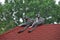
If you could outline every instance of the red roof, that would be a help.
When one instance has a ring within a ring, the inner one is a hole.
[[[40,26],[33,31],[34,32],[28,33],[28,30],[30,29],[28,29],[25,31],[19,34],[17,32],[21,30],[23,28],[18,26],[17,27],[1,35],[0,36],[0,40],[60,40],[60,24],[46,24],[41,26]]]

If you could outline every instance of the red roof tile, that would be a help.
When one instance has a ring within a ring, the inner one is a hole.
[[[28,29],[25,31],[19,34],[17,32],[21,30],[23,28],[18,26],[17,27],[1,35],[0,36],[0,40],[60,40],[60,24],[46,24],[41,26],[40,26],[33,31],[34,32],[28,33],[28,30],[30,29]]]

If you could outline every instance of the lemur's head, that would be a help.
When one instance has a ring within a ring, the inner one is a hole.
[[[36,17],[40,18],[40,14],[36,14]]]
[[[30,19],[26,16],[23,18],[26,20]]]

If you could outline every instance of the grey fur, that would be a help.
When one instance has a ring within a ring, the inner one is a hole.
[[[20,26],[24,26],[25,24],[25,27],[21,30],[17,33],[19,33],[25,31],[31,24],[32,26],[33,20],[29,18],[26,22],[20,25]]]
[[[37,16],[31,27],[33,28],[27,32],[31,32],[39,25],[44,24],[45,20],[44,18]],[[38,17],[39,17],[39,18],[38,19]]]

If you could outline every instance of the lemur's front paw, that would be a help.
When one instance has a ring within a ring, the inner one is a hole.
[[[21,30],[17,33],[22,33],[24,31],[22,30]]]
[[[28,33],[31,33],[32,31],[33,30],[29,30]]]
[[[28,27],[31,28],[32,28],[32,26]]]

